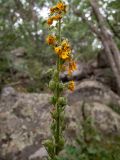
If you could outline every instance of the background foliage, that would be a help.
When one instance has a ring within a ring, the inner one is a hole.
[[[54,55],[51,49],[47,46],[45,42],[45,38],[48,32],[46,24],[46,19],[48,12],[48,6],[49,6],[55,3],[55,0],[50,1],[46,0],[35,0],[37,1],[29,0],[0,0],[0,78],[1,86],[11,83],[15,83],[19,81],[23,81],[23,75],[21,79],[20,79],[17,73],[20,71],[22,73],[26,73],[29,78],[29,82],[26,86],[28,91],[36,91],[38,92],[45,89],[43,86],[43,82],[48,82],[49,78],[45,78],[45,73],[50,66],[55,64]],[[89,29],[86,23],[83,22],[82,19],[74,14],[75,9],[81,10],[89,20],[95,22],[95,18],[88,1],[86,0],[77,1],[73,0],[69,0],[65,2],[69,4],[68,13],[64,21],[63,35],[69,39],[70,39],[76,59],[82,61],[87,61],[96,56],[98,52],[101,48],[101,44],[93,33]],[[101,5],[101,9],[105,17],[107,17],[107,24],[111,29],[114,35],[114,38],[119,47],[120,45],[120,4],[118,0],[100,0],[99,2]],[[24,48],[26,55],[22,58],[26,60],[23,66],[18,66],[18,68],[15,68],[12,60],[10,59],[11,55],[11,51],[20,47]]]

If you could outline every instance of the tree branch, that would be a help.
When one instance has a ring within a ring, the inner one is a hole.
[[[113,57],[115,61],[116,65],[118,69],[118,74],[120,74],[120,53],[118,48],[116,44],[113,39],[112,34],[109,28],[106,27],[106,23],[105,19],[100,12],[100,11],[99,7],[100,8],[98,3],[97,0],[89,0],[94,12],[99,26],[101,30],[101,34],[104,38],[103,39],[105,42],[106,40],[108,44],[111,51],[111,54],[113,54]]]
[[[112,34],[110,31],[110,29],[106,27],[106,22],[100,11],[99,6],[97,2],[97,0],[89,0],[90,4],[91,5],[95,15],[97,21],[98,27],[98,28],[93,25],[85,16],[86,15],[84,15],[79,12],[74,10],[74,12],[76,15],[81,17],[83,21],[85,21],[89,27],[97,36],[101,41],[104,47],[106,55],[107,55],[109,62],[109,63],[114,74],[115,75],[118,88],[118,92],[120,95],[120,55],[119,50],[116,45],[113,39]]]

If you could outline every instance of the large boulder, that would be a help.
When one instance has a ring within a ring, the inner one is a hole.
[[[22,160],[27,160],[30,155],[40,147],[43,140],[44,139],[49,136],[50,133],[49,128],[50,121],[49,110],[48,98],[49,100],[50,95],[46,94],[21,94],[13,92],[13,90],[8,87],[2,92],[2,93],[0,101],[0,146],[1,144],[0,153],[1,157],[0,159],[5,158],[11,160],[17,159]]]
[[[32,94],[26,93],[20,93],[16,92],[13,88],[9,87],[3,89],[0,99],[0,156],[0,160],[33,160],[42,159],[48,155],[45,149],[42,144],[43,140],[50,136],[50,131],[49,127],[51,122],[50,112],[51,106],[49,103],[50,94],[42,93],[43,94],[30,93]],[[67,93],[69,104],[66,108],[66,120],[65,118],[66,126],[65,136],[68,143],[72,143],[76,137],[80,132],[80,127],[83,120],[82,113],[82,109],[81,107],[84,101],[85,112],[87,116],[91,116],[94,120],[94,124],[105,134],[120,134],[120,116],[110,108],[109,109],[108,105],[113,99],[113,104],[116,103],[118,107],[120,103],[120,98],[111,91],[106,87],[99,83],[95,81],[86,80],[81,83],[77,84],[76,90],[72,93]]]
[[[75,101],[82,101],[80,100],[91,102],[95,101],[108,105],[112,103],[114,105],[118,105],[120,110],[120,97],[108,88],[108,86],[106,86],[99,82],[95,80],[89,79],[85,79],[87,80],[84,80],[80,82],[76,83],[76,90],[73,92],[69,94],[68,93],[68,97],[69,101],[68,99],[69,104],[73,104],[77,102]]]

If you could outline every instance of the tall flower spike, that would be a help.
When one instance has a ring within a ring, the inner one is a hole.
[[[53,47],[56,57],[56,68],[53,74],[52,80],[49,83],[49,87],[53,93],[53,95],[51,98],[51,102],[53,107],[51,112],[52,123],[50,128],[51,128],[52,137],[49,140],[45,141],[44,146],[46,147],[49,157],[48,159],[51,160],[57,160],[57,158],[59,154],[59,152],[63,149],[65,140],[64,139],[63,132],[65,128],[64,120],[64,116],[66,103],[66,99],[62,96],[64,88],[65,85],[60,81],[60,72],[69,68],[69,71],[72,75],[72,72],[76,69],[76,65],[74,61],[71,57],[73,57],[71,47],[69,41],[66,39],[65,39],[61,41],[61,27],[62,23],[61,22],[65,12],[66,12],[66,6],[64,2],[59,1],[56,5],[51,8],[50,9],[50,16],[47,21],[47,25],[48,24],[50,28],[53,23],[53,21],[56,21],[57,23],[58,29],[58,33],[51,35],[50,35],[46,38],[46,42]],[[74,91],[75,86],[74,85],[74,81],[70,81],[68,84],[68,89],[71,89],[69,90]],[[52,36],[54,35],[59,35],[57,36]]]

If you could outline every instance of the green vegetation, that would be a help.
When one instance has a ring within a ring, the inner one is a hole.
[[[120,114],[120,105],[118,104],[116,104],[112,102],[107,105],[114,111],[119,114]]]
[[[76,145],[67,145],[65,148],[65,156],[64,156],[58,159],[60,160],[120,160],[120,137],[116,136],[109,136],[109,138],[104,136],[99,136],[101,135],[92,125],[92,121],[90,117],[89,117],[85,119],[84,120],[82,127],[82,133],[80,130],[80,135],[76,140]]]
[[[4,84],[8,84],[12,82],[22,81],[23,80],[18,78],[16,73],[20,72],[14,68],[13,62],[9,59],[11,55],[11,51],[20,47],[23,47],[26,51],[26,56],[22,58],[26,60],[26,67],[22,71],[29,75],[29,80],[25,88],[29,91],[33,92],[37,91],[38,92],[47,88],[42,87],[44,82],[41,72],[43,68],[48,69],[51,65],[55,65],[54,55],[52,53],[52,49],[45,44],[45,38],[48,33],[47,27],[45,21],[46,23],[46,19],[47,11],[48,7],[53,5],[53,1],[43,0],[45,1],[38,0],[34,2],[26,0],[25,1],[17,0],[19,1],[11,0],[6,1],[2,0],[0,2],[0,77],[7,77],[1,80],[0,81],[2,87]],[[77,60],[83,61],[87,61],[95,57],[100,49],[100,43],[97,38],[95,34],[93,34],[86,23],[81,20],[80,16],[75,15],[75,9],[78,8],[82,13],[86,14],[87,18],[95,21],[95,17],[90,13],[91,9],[90,5],[87,0],[78,1],[72,0],[68,0],[69,4],[69,8],[67,16],[64,20],[65,23],[62,30],[62,34],[70,40],[72,46],[74,46],[73,51]],[[102,5],[104,3],[106,7],[102,8],[106,11],[105,12],[108,17],[107,20],[108,20],[107,24],[112,30],[115,35],[116,42],[120,47],[119,23],[120,19],[119,1],[108,1],[100,0]],[[38,80],[39,78],[42,84],[39,84]],[[45,81],[45,83],[49,81]]]

